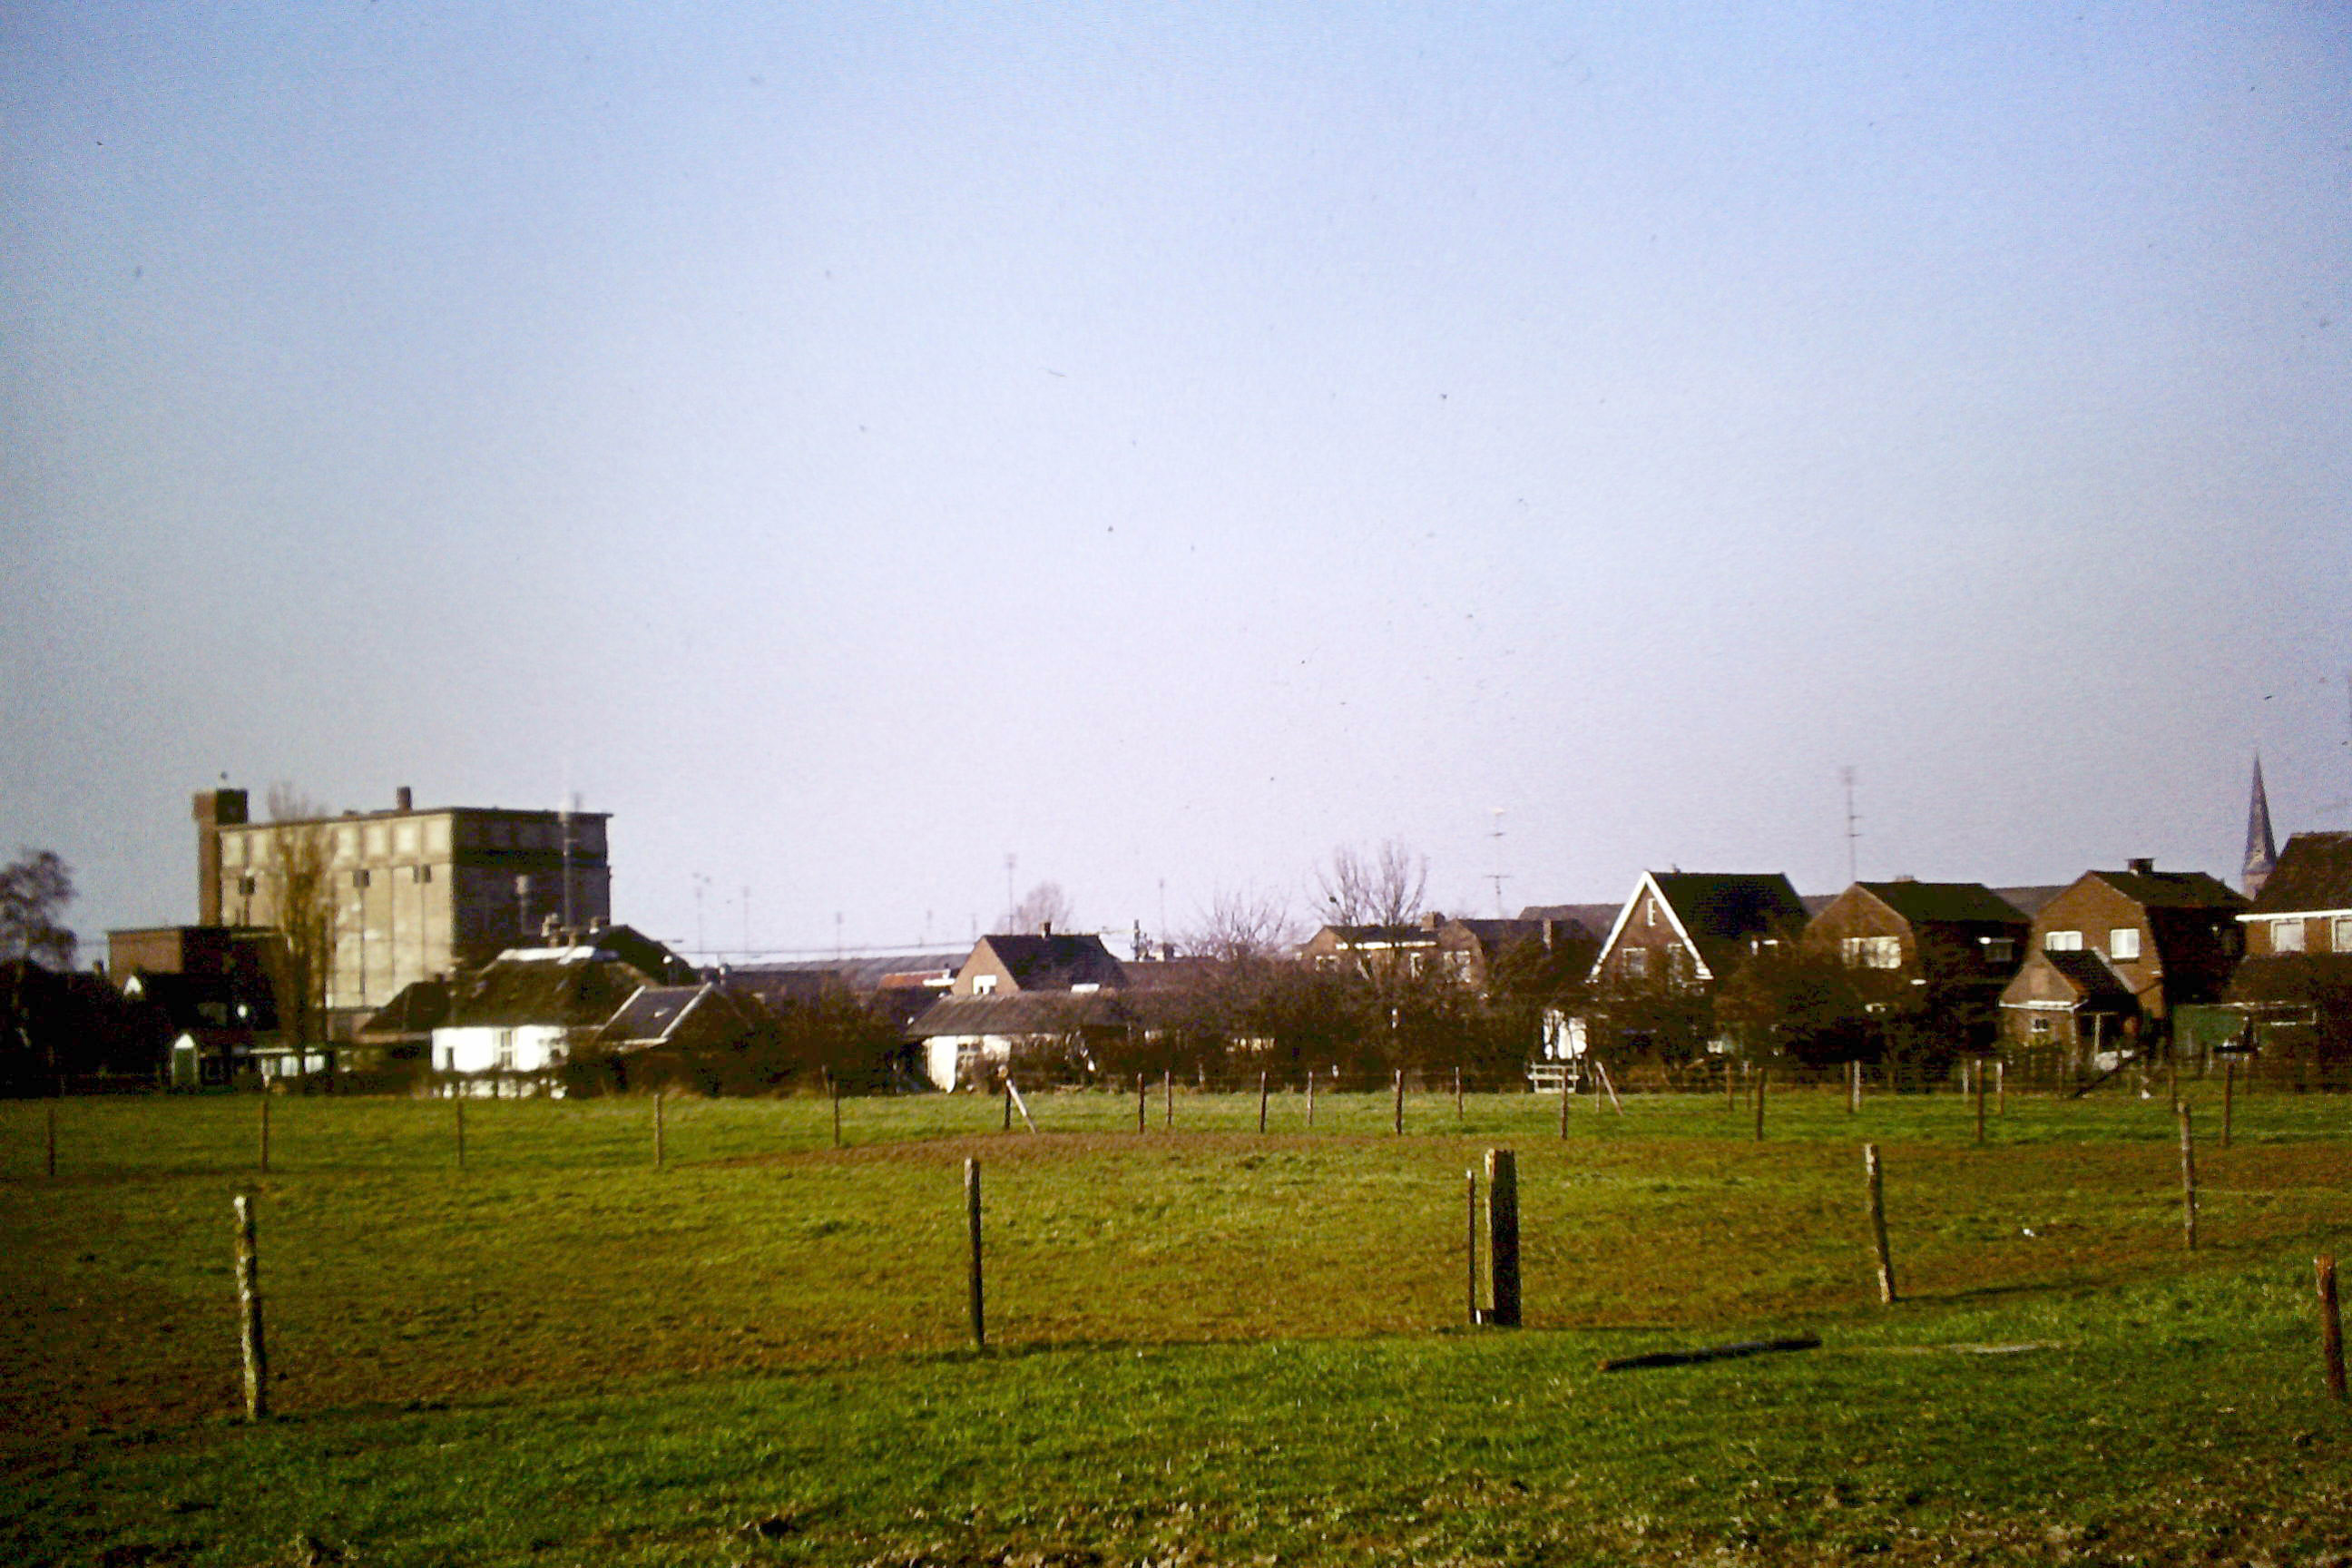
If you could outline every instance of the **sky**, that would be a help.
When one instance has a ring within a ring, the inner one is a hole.
[[[2298,4],[1160,5],[172,4],[17,0],[0,31],[0,848],[52,847],[75,868],[81,932],[194,918],[194,790],[289,781],[337,808],[562,803],[610,813],[615,918],[705,951],[962,944],[1034,882],[1058,882],[1086,927],[1186,931],[1221,893],[1274,895],[1306,916],[1332,849],[1398,839],[1426,858],[1436,908],[1621,900],[1643,869],[1783,870],[1806,892],[1886,876],[2049,884],[2136,856],[2235,879],[2256,752],[2281,830],[2352,826],[2352,12]]]

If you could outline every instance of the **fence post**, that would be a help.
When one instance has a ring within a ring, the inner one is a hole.
[[[1753,1140],[1760,1142],[1765,1138],[1765,1118],[1769,1069],[1759,1068],[1755,1076],[1753,1092],[1754,1126]]]
[[[1509,1150],[1489,1149],[1486,1154],[1488,1262],[1490,1307],[1485,1315],[1486,1322],[1499,1327],[1519,1327],[1521,1320],[1520,1255],[1515,1154]]]
[[[1466,1300],[1467,1323],[1475,1327],[1480,1321],[1478,1279],[1479,1181],[1476,1170],[1466,1171],[1467,1211],[1465,1249],[1467,1262],[1466,1281]]]
[[[2225,1057],[2224,1086],[2221,1145],[2224,1150],[2231,1145],[2234,1084],[2235,1056]]]
[[[1403,1131],[1403,1100],[1402,1073],[1401,1068],[1395,1071],[1392,1122],[1394,1134],[1402,1135]]]
[[[2320,1310],[2322,1354],[2327,1391],[2339,1404],[2347,1400],[2336,1278],[2336,1259],[2332,1254],[2315,1258],[2317,1297]]]
[[[1875,1143],[1864,1144],[1868,1221],[1882,1303],[1891,1305],[1897,1299],[1884,1209],[1883,1175],[1879,1148]]]
[[[1003,1080],[1003,1092],[1002,1096],[1002,1130],[1007,1131],[1011,1129],[1013,1100],[1009,1072]]]
[[[982,1247],[981,1167],[976,1158],[966,1158],[964,1168],[968,1238],[968,1288],[971,1327],[975,1349],[986,1349]]]
[[[1458,1066],[1454,1068],[1454,1083],[1455,1106],[1458,1122],[1465,1118],[1464,1093],[1464,1084],[1462,1068]]]
[[[1315,1122],[1316,1099],[1316,1072],[1311,1065],[1307,1068],[1306,1089],[1306,1127],[1311,1131]]]
[[[235,1261],[239,1311],[246,1420],[257,1423],[268,1418],[268,1367],[255,1219],[251,1197],[241,1194],[233,1200],[236,1222]]]
[[[1857,1114],[1861,1109],[1862,1096],[1862,1065],[1858,1058],[1848,1063],[1848,1102],[1847,1109],[1850,1114]]]
[[[1136,1131],[1140,1134],[1147,1131],[1148,1097],[1146,1075],[1139,1071],[1137,1079]]]
[[[1268,1075],[1263,1069],[1260,1074],[1257,1131],[1262,1135],[1266,1131],[1268,1104]]]
[[[1164,1130],[1172,1131],[1173,1123],[1173,1082],[1172,1067],[1163,1069],[1163,1102]]]
[[[1570,1096],[1566,1066],[1563,1062],[1560,1082],[1559,1103],[1558,1110],[1559,1137],[1563,1141],[1568,1140],[1570,1129],[1569,1112]]]
[[[1974,1086],[1975,1142],[1980,1145],[1985,1142],[1986,1107],[1985,1061],[1979,1056],[1973,1063]]]
[[[2005,1059],[1995,1062],[1996,1116],[2006,1118],[2005,1070]]]
[[[2184,1105],[2178,1108],[2181,1175],[2183,1194],[2183,1229],[2186,1249],[2194,1251],[2197,1246],[2198,1205],[2190,1108]]]

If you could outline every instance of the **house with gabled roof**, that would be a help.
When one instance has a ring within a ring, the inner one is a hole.
[[[2147,858],[2134,858],[2121,871],[2088,870],[2044,906],[2035,918],[2029,940],[2031,952],[2000,996],[2003,1039],[2013,1046],[2105,1048],[2110,1017],[2125,1037],[2117,1048],[2132,1053],[2168,1035],[2175,1009],[2219,1002],[2242,946],[2236,917],[2247,900],[2207,873],[2158,871]],[[2116,986],[2131,999],[2118,1018],[2107,1004]],[[2064,955],[2088,953],[2099,963]]]
[[[1054,933],[1049,925],[1039,933],[992,933],[980,937],[946,993],[913,1020],[907,1032],[921,1051],[925,1076],[940,1089],[974,1086],[993,1077],[1023,1052],[1059,1057],[1082,1048],[1088,1031],[1126,1026],[1106,1000],[1126,988],[1126,970],[1095,934]]]
[[[627,1090],[671,1081],[690,1083],[706,1090],[715,1089],[728,1077],[723,1065],[762,1043],[772,1022],[756,997],[715,982],[688,984],[639,986],[584,1044],[611,1076],[612,1087]]]
[[[1866,970],[1933,994],[1939,1004],[1974,999],[1989,1010],[2024,957],[2032,919],[1981,883],[1926,882],[1906,877],[1882,882],[1857,881],[1838,895],[1808,923],[1804,935],[1807,947],[1833,954],[1850,968]]]
[[[469,1095],[562,1093],[561,1069],[608,1023],[625,1002],[656,978],[592,942],[554,947],[508,950],[491,963],[451,981],[446,1020],[432,1030],[432,1068],[448,1092]]]
[[[2248,1038],[2269,1058],[2333,1063],[2352,1056],[2352,832],[2308,832],[2293,835],[2259,886],[2259,892],[2236,918],[2245,933],[2245,956],[2231,981],[2224,998],[2249,1024]]]
[[[1809,913],[1784,873],[1686,873],[1678,871],[1646,871],[1618,915],[1596,958],[1590,977],[1594,984],[1665,984],[1679,988],[1710,990],[1762,945],[1797,938]]]

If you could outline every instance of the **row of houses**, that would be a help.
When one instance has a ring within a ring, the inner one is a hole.
[[[823,996],[856,998],[894,1035],[904,1076],[946,1089],[987,1080],[1021,1055],[1053,1055],[1084,1075],[1109,1044],[1183,1027],[1218,965],[1138,941],[1123,961],[1091,933],[991,933],[963,952],[700,971],[659,943],[608,921],[604,816],[582,814],[415,806],[404,788],[391,811],[254,825],[239,791],[197,795],[200,924],[111,932],[113,976],[125,996],[172,1020],[172,1081],[193,1087],[240,1078],[550,1084],[585,1057],[625,1077],[629,1066],[722,1053]],[[1710,998],[1756,959],[1800,952],[1843,963],[1890,1009],[1907,995],[1968,1030],[1968,1049],[2053,1050],[2092,1059],[2178,1040],[2339,1038],[2338,996],[2352,971],[2352,834],[2302,834],[2273,855],[2257,773],[2243,895],[2206,873],[2159,870],[2147,859],[2086,873],[2064,887],[2006,888],[1896,878],[1806,900],[1783,874],[1645,872],[1622,904],[1530,906],[1513,920],[1423,915],[1381,924],[1328,924],[1283,956],[1299,973],[1403,999],[1414,990],[1487,997],[1515,964],[1558,993],[1526,1046],[1536,1077],[1556,1082],[1590,1054],[1645,1048],[1607,1003],[1638,993]],[[323,910],[341,934],[319,979],[329,1028],[280,1029],[287,940],[262,914],[287,901],[285,869],[307,852],[325,867]],[[1231,1050],[1265,1052],[1272,1038],[1234,1023]]]

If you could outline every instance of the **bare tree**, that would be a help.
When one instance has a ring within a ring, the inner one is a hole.
[[[1327,866],[1318,868],[1317,877],[1323,897],[1326,918],[1331,924],[1401,926],[1411,923],[1421,915],[1427,875],[1427,860],[1393,837],[1369,854],[1344,846],[1334,849]]]
[[[1075,910],[1070,900],[1059,884],[1049,880],[1034,885],[1003,917],[999,930],[1008,932],[1038,933],[1057,926],[1066,930],[1075,923]]]
[[[1183,938],[1184,951],[1190,955],[1232,963],[1271,959],[1297,940],[1297,931],[1287,903],[1277,895],[1255,890],[1218,889],[1195,928]]]
[[[341,911],[332,876],[332,828],[324,820],[328,811],[285,780],[272,784],[266,796],[267,810],[277,829],[268,837],[272,846],[268,871],[273,922],[285,939],[280,957],[284,974],[278,999],[280,1026],[299,1053],[321,1039],[341,932]]]
[[[58,920],[76,894],[68,866],[53,851],[21,849],[16,859],[0,869],[0,960],[26,959],[61,971],[72,967],[78,945],[77,935]]]

